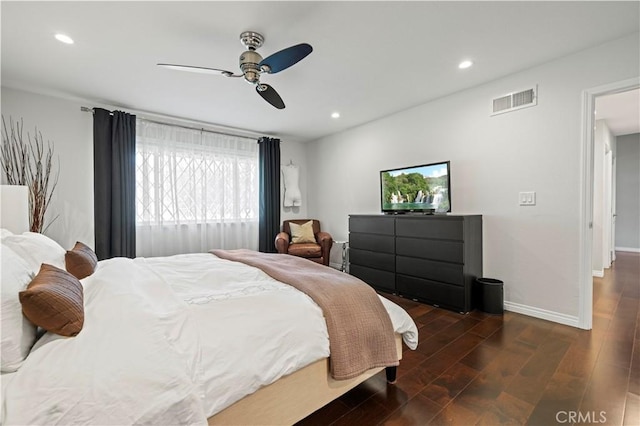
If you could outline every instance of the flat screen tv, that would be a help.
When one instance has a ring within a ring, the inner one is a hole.
[[[450,161],[380,171],[381,197],[381,208],[383,213],[388,214],[417,213],[443,213],[451,211],[450,170]]]

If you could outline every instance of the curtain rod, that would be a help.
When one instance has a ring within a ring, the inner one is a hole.
[[[187,126],[185,125],[170,123],[160,121],[147,118],[136,113],[135,112],[136,117],[140,120],[156,124],[167,125],[187,129],[194,130],[227,136],[236,137],[240,137],[250,139],[252,136],[246,136],[239,134],[230,133],[206,129],[202,127]],[[81,106],[80,111],[94,113],[94,109],[89,107]],[[267,136],[269,135],[259,135],[253,132],[245,132],[255,135],[256,137]]]

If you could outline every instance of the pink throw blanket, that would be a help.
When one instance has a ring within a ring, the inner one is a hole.
[[[305,259],[285,254],[269,254],[243,249],[237,250],[212,250],[211,253],[221,258],[241,262],[260,269],[273,278],[294,287],[310,296],[322,309],[326,320],[330,343],[331,374],[334,379],[343,380],[355,377],[370,369],[379,367],[398,366],[398,361],[393,326],[386,310],[373,289],[365,283],[355,277]]]

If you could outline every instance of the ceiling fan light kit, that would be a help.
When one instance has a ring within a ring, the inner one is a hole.
[[[263,59],[256,50],[264,44],[264,38],[261,34],[251,31],[246,31],[240,34],[240,41],[247,50],[239,56],[239,67],[243,74],[235,74],[230,71],[220,69],[185,65],[158,63],[158,66],[177,70],[222,75],[228,77],[244,77],[245,81],[254,85],[258,94],[265,100],[277,109],[285,109],[285,104],[275,89],[269,85],[260,82],[260,74],[274,74],[292,66],[310,54],[313,49],[309,44],[305,43],[298,44],[279,51]]]

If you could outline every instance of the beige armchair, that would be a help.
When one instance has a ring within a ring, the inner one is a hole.
[[[278,253],[289,254],[305,258],[327,266],[329,265],[330,252],[333,242],[332,236],[326,232],[322,232],[320,226],[320,221],[313,219],[304,219],[302,220],[288,220],[283,222],[282,231],[275,237],[275,245]],[[292,236],[291,228],[291,224],[300,225],[304,225],[311,220],[313,234],[315,241],[301,242],[293,242],[295,235]]]

